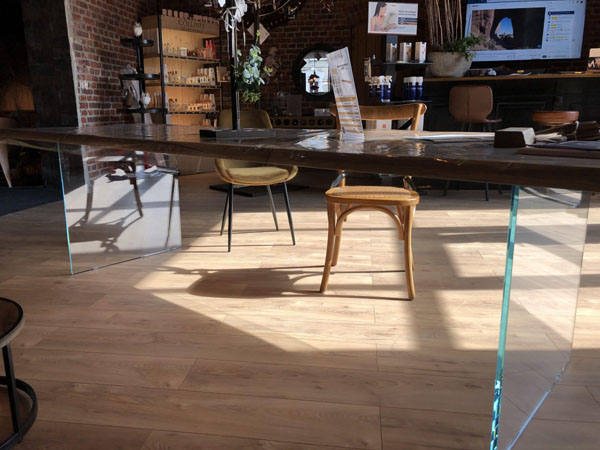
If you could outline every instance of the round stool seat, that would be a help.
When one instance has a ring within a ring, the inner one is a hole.
[[[7,450],[12,448],[20,442],[31,427],[37,416],[37,399],[34,389],[28,384],[21,380],[15,378],[12,359],[11,342],[21,330],[24,324],[22,308],[14,301],[0,297],[0,347],[2,351],[2,357],[4,364],[4,376],[0,376],[0,386],[5,386],[10,406],[10,413],[12,421],[12,433],[7,437],[0,435],[0,450]],[[29,398],[29,406],[21,409],[18,404],[24,399],[19,397],[19,390]]]
[[[16,303],[8,299],[0,298],[0,348],[6,346],[20,331],[23,326],[23,312],[21,307]]]
[[[275,166],[258,166],[256,167],[248,167],[228,168],[227,172],[231,180],[233,180],[234,184],[251,185],[262,185],[276,184],[289,181],[291,179],[297,174],[297,167],[290,168],[286,168]]]
[[[369,205],[396,205],[401,204],[405,206],[413,206],[418,204],[420,199],[418,193],[403,188],[386,186],[345,186],[341,187],[336,187],[329,190],[325,193],[326,200],[333,203]]]
[[[579,111],[536,111],[532,113],[532,121],[541,125],[556,126],[571,123],[577,121],[579,118]]]

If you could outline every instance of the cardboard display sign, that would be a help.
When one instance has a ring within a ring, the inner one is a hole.
[[[339,120],[341,128],[341,139],[356,140],[364,140],[364,135],[358,99],[356,91],[348,48],[347,47],[327,54],[332,85],[335,97]]]

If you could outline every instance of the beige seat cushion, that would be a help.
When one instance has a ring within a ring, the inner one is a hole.
[[[280,183],[290,179],[290,171],[284,168],[273,166],[261,166],[259,167],[250,167],[230,168],[226,171],[230,177],[236,184],[251,185],[264,185]]]
[[[418,193],[403,188],[383,186],[345,186],[333,188],[327,191],[325,195],[328,202],[360,205],[393,205],[400,204],[406,206],[419,204],[419,197]]]

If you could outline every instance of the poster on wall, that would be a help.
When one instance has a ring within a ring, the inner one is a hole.
[[[368,2],[368,33],[375,34],[417,35],[418,9],[418,3],[401,3],[379,2]]]
[[[330,70],[331,84],[335,97],[338,114],[341,130],[341,139],[356,140],[364,140],[364,135],[360,111],[348,48],[345,48],[329,53],[327,57]]]

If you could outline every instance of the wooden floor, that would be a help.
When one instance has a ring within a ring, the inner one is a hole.
[[[235,450],[434,449],[488,449],[508,215],[509,195],[492,194],[487,204],[481,191],[453,191],[444,199],[435,191],[422,198],[413,232],[417,300],[406,301],[402,251],[391,221],[376,211],[355,213],[346,224],[339,266],[333,271],[326,296],[318,293],[326,241],[326,209],[321,190],[293,191],[291,198],[298,244],[292,248],[281,196],[277,196],[281,231],[275,233],[266,197],[250,199],[237,197],[232,253],[226,253],[226,237],[218,235],[224,195],[207,189],[216,180],[212,174],[181,179],[182,218],[184,241],[182,250],[67,277],[62,204],[51,204],[0,218],[0,295],[18,301],[25,308],[26,326],[13,347],[17,375],[34,386],[39,398],[39,418],[19,449]],[[563,380],[554,390],[515,449],[600,449],[600,333],[598,325],[600,316],[600,206],[596,200],[587,245],[573,360]],[[0,434],[8,431],[6,399],[0,391]]]

